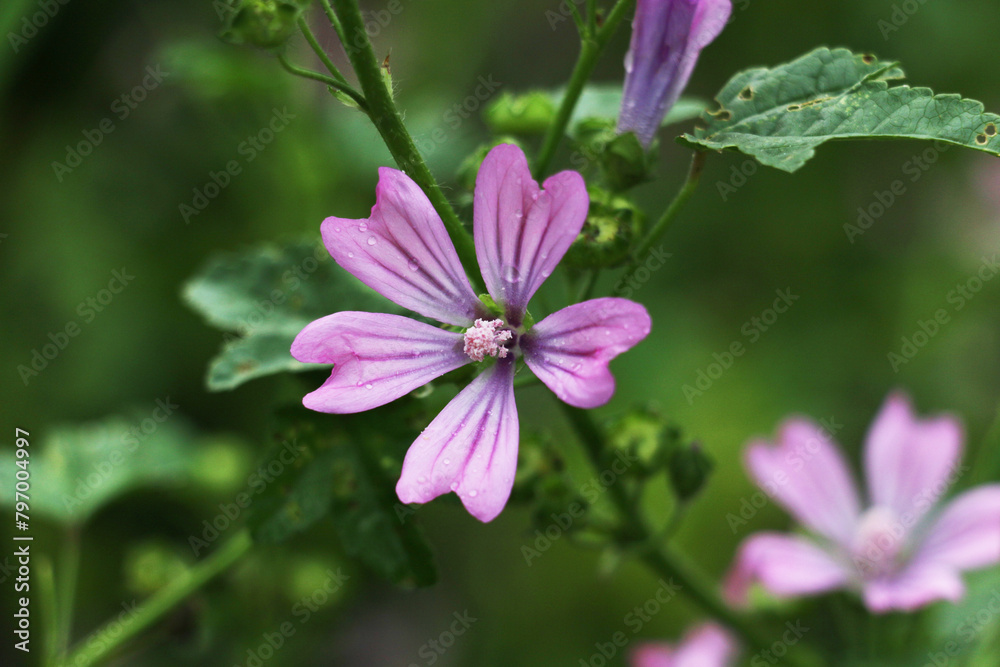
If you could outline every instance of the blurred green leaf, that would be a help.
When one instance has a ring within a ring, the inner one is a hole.
[[[248,44],[266,49],[280,47],[296,30],[296,22],[308,5],[308,0],[231,0],[227,3],[218,3],[227,9],[224,12],[226,24],[220,36],[234,44]]]
[[[201,314],[215,327],[235,334],[229,336],[221,352],[210,364],[207,380],[208,388],[215,391],[232,389],[251,379],[285,371],[303,371],[320,367],[314,364],[303,364],[291,358],[289,350],[296,334],[311,321],[338,311],[351,310],[400,313],[399,307],[381,297],[335,265],[324,248],[317,244],[301,242],[282,248],[264,246],[237,254],[224,254],[213,259],[184,286],[183,296],[188,305]]]
[[[103,421],[56,428],[37,440],[31,439],[29,464],[30,480],[29,503],[33,516],[43,516],[64,524],[81,525],[102,507],[133,489],[177,485],[192,477],[201,460],[198,455],[198,446],[188,429],[166,420],[175,406],[170,406],[169,397],[148,417],[131,422],[122,417],[111,417]],[[13,480],[17,461],[13,451],[2,451],[0,455],[0,472],[4,479]],[[14,494],[4,494],[3,503],[14,503]]]
[[[431,550],[407,508],[399,503],[394,490],[398,469],[387,470],[376,453],[391,444],[396,448],[406,447],[417,434],[375,415],[338,416],[317,415],[296,408],[283,415],[284,427],[280,430],[285,443],[275,447],[266,460],[271,460],[280,455],[282,449],[291,446],[301,452],[264,491],[251,507],[248,521],[255,539],[264,542],[280,542],[305,530],[329,514],[345,551],[384,577],[400,585],[426,586],[435,582],[437,577]]]
[[[495,134],[542,134],[554,120],[565,94],[563,89],[546,91],[535,90],[520,94],[504,93],[487,107],[484,115],[486,122]],[[600,120],[613,127],[620,111],[623,90],[620,84],[592,84],[585,87],[578,100],[567,127],[567,134],[576,139],[580,131],[578,125],[586,121]],[[708,105],[704,100],[692,98],[681,98],[663,120],[663,126],[698,118]]]
[[[702,120],[708,125],[680,138],[681,143],[695,148],[734,149],[757,159],[763,164],[792,173],[813,156],[816,147],[830,140],[857,139],[914,139],[939,140],[1000,156],[1000,116],[985,112],[982,103],[951,94],[937,96],[929,89],[889,84],[905,77],[896,64],[880,62],[871,55],[855,54],[847,50],[820,48],[790,63],[771,69],[756,68],[735,75],[717,96],[720,109],[704,113]]]

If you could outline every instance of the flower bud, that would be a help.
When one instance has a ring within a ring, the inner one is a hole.
[[[608,441],[612,449],[622,451],[628,456],[637,458],[637,471],[643,477],[663,469],[680,438],[680,432],[668,423],[660,414],[650,407],[634,408],[618,418],[610,427],[608,433]]]
[[[628,200],[592,186],[589,190],[590,198],[590,207],[587,219],[579,235],[565,256],[565,260],[569,266],[585,269],[611,267],[623,263],[628,257],[631,247],[641,228],[642,212]]]
[[[695,442],[688,445],[676,448],[670,458],[668,466],[669,475],[677,498],[682,502],[689,500],[699,492],[706,482],[714,467],[714,462],[701,447],[700,443]]]
[[[235,44],[247,44],[261,48],[270,49],[282,46],[295,31],[297,21],[308,4],[302,0],[236,0],[231,7],[232,11],[226,25],[221,34],[223,38]]]

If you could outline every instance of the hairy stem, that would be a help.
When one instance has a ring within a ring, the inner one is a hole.
[[[349,96],[357,103],[359,108],[367,113],[367,104],[363,96],[348,84],[339,81],[326,75],[299,67],[289,62],[287,58],[283,53],[277,56],[279,62],[285,70],[294,75],[313,80],[319,81],[334,89],[342,92]]]
[[[360,83],[368,108],[368,114],[399,167],[423,189],[443,221],[455,245],[463,265],[475,287],[479,287],[478,281],[479,271],[471,235],[461,222],[422,158],[403,122],[402,117],[385,82],[381,67],[364,27],[364,21],[356,0],[333,0],[333,7],[346,35],[356,37],[351,41],[345,42],[344,46]]]
[[[548,128],[534,166],[534,177],[540,181],[546,174],[582,92],[591,75],[600,55],[633,4],[636,0],[618,0],[601,27],[594,30],[581,31],[581,48],[555,120]],[[595,25],[595,12],[591,10],[587,19],[591,25]]]

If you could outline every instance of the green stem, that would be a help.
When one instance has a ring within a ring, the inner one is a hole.
[[[321,4],[326,15],[337,35],[345,49],[349,48],[347,37],[344,31],[341,23],[330,4],[329,0],[321,0]]]
[[[590,77],[601,53],[636,0],[618,0],[602,26],[594,31],[582,32],[581,48],[555,120],[548,128],[540,150],[535,160],[534,175],[537,180],[541,180],[545,175],[560,143],[583,89]],[[594,22],[594,13],[590,12],[589,21]]]
[[[623,523],[623,534],[632,541],[646,544],[647,548],[641,552],[641,559],[649,568],[664,578],[672,579],[680,585],[682,591],[701,606],[706,611],[741,637],[747,646],[756,651],[762,651],[770,648],[773,641],[763,634],[745,618],[728,608],[715,593],[713,583],[679,555],[665,546],[652,544],[652,535],[643,518],[635,498],[626,493],[623,484],[613,483],[608,487],[608,491]],[[609,465],[611,456],[604,444],[605,440],[601,429],[591,418],[588,412],[559,402],[564,414],[576,432],[593,465],[600,472]],[[809,664],[790,654],[784,659],[786,664],[796,666]]]
[[[362,111],[368,112],[368,107],[365,99],[361,94],[348,84],[342,82],[323,74],[299,67],[290,63],[284,54],[278,54],[277,59],[284,69],[294,75],[313,80],[319,81],[336,90],[343,92],[354,100]]]
[[[471,235],[461,222],[422,158],[403,122],[402,117],[385,82],[381,68],[364,27],[364,21],[356,0],[333,0],[333,6],[347,35],[356,35],[357,39],[344,45],[369,107],[368,114],[399,167],[423,189],[443,221],[455,245],[463,265],[475,287],[480,287],[478,265]]]
[[[55,576],[56,592],[56,633],[55,646],[56,654],[61,655],[65,653],[68,648],[72,634],[74,602],[77,585],[79,568],[81,543],[81,530],[75,526],[70,526],[67,530],[64,547],[57,559]]]
[[[309,27],[307,20],[303,17],[300,17],[297,22],[298,27],[314,52],[334,78],[346,85],[349,83],[339,70],[319,43],[314,34]]]
[[[63,663],[64,667],[88,667],[102,660],[122,644],[159,620],[180,603],[216,576],[227,569],[249,551],[253,543],[248,531],[244,530],[209,556],[149,598],[130,616],[121,621],[117,619],[106,624],[81,645],[77,646]]]
[[[693,156],[687,178],[684,184],[658,221],[654,225],[644,239],[636,248],[633,253],[633,259],[629,269],[633,268],[668,229],[679,212],[697,189],[703,171],[707,153],[698,150]]]

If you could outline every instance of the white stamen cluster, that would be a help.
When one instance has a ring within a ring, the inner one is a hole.
[[[474,325],[467,330],[464,335],[465,344],[464,351],[474,361],[483,361],[487,355],[499,358],[506,358],[508,351],[502,344],[511,339],[512,331],[504,329],[505,323],[500,319],[489,321],[477,318]]]

